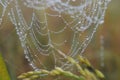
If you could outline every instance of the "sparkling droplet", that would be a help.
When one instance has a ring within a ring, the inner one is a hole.
[[[101,24],[105,23],[104,22],[104,20],[102,20],[98,23]]]
[[[72,0],[74,2],[77,0]]]

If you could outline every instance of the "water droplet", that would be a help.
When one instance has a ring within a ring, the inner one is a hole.
[[[97,3],[100,5],[102,5],[102,2],[100,1]]]
[[[58,15],[58,17],[61,17],[61,15]]]
[[[80,24],[82,22],[79,21],[78,23]]]
[[[72,0],[74,2],[77,0]]]
[[[10,16],[10,13],[8,13],[8,16]]]
[[[100,23],[98,24],[103,24],[104,22],[104,20],[102,20],[98,22]]]
[[[20,26],[20,23],[17,24]]]

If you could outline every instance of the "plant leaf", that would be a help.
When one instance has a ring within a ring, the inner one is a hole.
[[[7,69],[3,60],[1,53],[0,54],[0,80],[10,80],[10,77],[7,71]]]

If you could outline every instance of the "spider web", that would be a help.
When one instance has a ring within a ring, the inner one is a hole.
[[[69,56],[74,58],[78,55],[82,55],[82,54],[90,42],[99,24],[103,24],[104,20],[105,11],[110,0],[8,0],[4,1],[0,0],[0,4],[3,8],[2,14],[0,18],[0,22],[2,22],[2,18],[9,3],[11,2],[11,4],[8,15],[12,23],[15,25],[16,31],[18,35],[24,50],[25,57],[27,58],[33,68],[33,69],[37,70],[43,68],[48,69],[52,69],[57,66],[67,70],[70,66],[69,62],[67,62],[66,57]],[[48,64],[51,63],[51,65]]]
[[[0,0],[0,25],[2,22],[2,18],[4,17],[6,10],[7,9],[9,5],[12,0]]]

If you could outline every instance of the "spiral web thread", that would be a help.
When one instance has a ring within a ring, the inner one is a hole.
[[[2,18],[7,8],[8,4],[10,4],[10,8],[8,12],[8,16],[13,24],[15,25],[16,31],[18,35],[24,50],[25,57],[27,58],[33,68],[33,69],[37,70],[41,68],[50,69],[51,69],[57,66],[62,68],[64,69],[68,69],[70,68],[70,64],[66,61],[66,57],[69,56],[74,58],[78,55],[82,55],[82,54],[90,42],[99,24],[102,24],[104,21],[105,10],[107,9],[107,6],[110,1],[111,0],[4,0],[6,1],[0,0],[0,6],[2,7],[3,11],[2,10],[2,15],[0,15],[0,22],[2,22]],[[50,66],[46,65],[50,62],[52,66]]]

